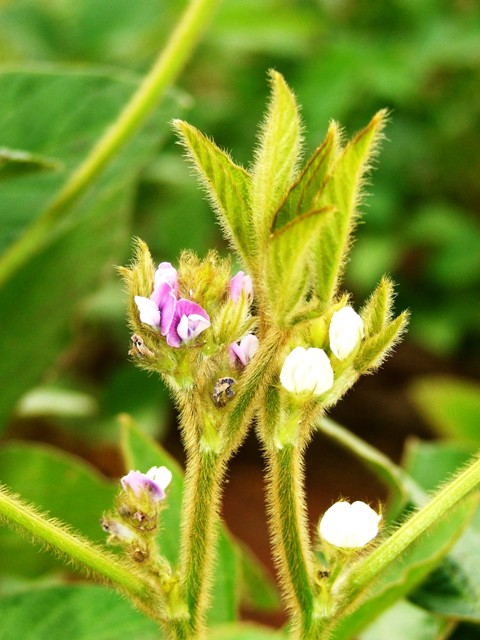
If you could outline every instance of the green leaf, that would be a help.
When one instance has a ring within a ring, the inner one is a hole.
[[[159,140],[158,131],[168,116],[163,110],[150,123],[123,151],[110,166],[98,183],[61,224],[53,230],[46,246],[10,278],[0,293],[1,320],[0,345],[2,356],[0,364],[0,379],[9,381],[0,394],[0,426],[5,421],[19,397],[39,381],[42,374],[56,359],[69,340],[68,330],[84,297],[90,295],[106,270],[113,274],[113,266],[126,248],[130,233],[129,227],[137,176],[140,170],[152,155]],[[4,247],[20,235],[52,198],[69,173],[80,161],[99,135],[114,118],[136,86],[134,82],[115,79],[100,73],[94,75],[78,72],[0,72],[0,126],[5,144],[12,148],[24,148],[36,153],[57,157],[64,163],[64,171],[36,173],[0,183],[0,242]]]
[[[343,269],[351,235],[358,213],[357,209],[360,202],[364,177],[384,126],[386,115],[386,111],[379,111],[366,128],[361,131],[350,141],[339,155],[333,167],[333,173],[318,198],[317,206],[333,206],[336,212],[326,218],[319,241],[316,246],[315,259],[316,279],[316,293],[323,304],[328,305],[335,295]]]
[[[200,176],[203,185],[213,205],[220,223],[228,239],[243,259],[246,265],[250,265],[254,242],[251,226],[251,207],[250,202],[251,178],[247,171],[235,164],[227,153],[219,149],[213,142],[192,126],[180,120],[175,120],[173,124],[181,136],[182,141],[193,164]]]
[[[308,285],[308,270],[307,266],[310,255],[311,246],[318,239],[318,232],[323,218],[330,210],[326,208],[322,210],[313,211],[298,217],[275,233],[271,238],[268,250],[267,279],[267,290],[270,300],[270,305],[275,311],[276,319],[279,324],[286,324],[290,315],[294,313],[295,309]]]
[[[437,616],[432,615],[404,600],[401,600],[390,608],[369,626],[367,630],[362,633],[358,640],[384,640],[392,636],[392,630],[395,630],[395,640],[436,640],[444,637],[448,629],[449,625],[448,621]]]
[[[480,417],[480,384],[470,381],[444,377],[424,377],[414,381],[409,390],[409,394],[418,409],[426,420],[439,435],[457,439],[467,443],[471,443],[479,447],[480,443],[479,423]]]
[[[163,448],[140,431],[132,422],[124,422],[122,433],[122,450],[126,468],[146,471],[152,466],[167,466],[172,472],[172,481],[168,489],[167,508],[162,511],[161,528],[158,539],[161,551],[172,564],[177,564],[179,555],[181,512],[183,489],[183,474],[178,464]],[[238,606],[238,586],[239,574],[238,557],[230,536],[225,529],[221,529],[218,545],[219,554],[212,591],[212,606],[209,611],[208,620],[210,624],[235,620]]]
[[[261,127],[259,138],[259,144],[252,173],[253,177],[252,205],[253,209],[253,222],[260,240],[266,239],[272,227],[273,218],[288,190],[292,180],[299,156],[301,144],[301,127],[297,105],[294,97],[282,76],[274,71],[270,71],[270,78],[272,90],[271,99],[265,119]]]
[[[239,549],[242,580],[241,600],[243,605],[256,611],[272,612],[279,610],[281,602],[277,588],[262,566],[247,547],[241,543],[237,543]]]
[[[278,230],[299,216],[315,209],[315,202],[331,169],[338,152],[339,144],[339,132],[336,123],[332,123],[329,127],[325,141],[317,148],[306,164],[300,175],[290,189],[283,203],[276,214],[273,226],[273,232]]]
[[[413,480],[427,492],[434,491],[465,464],[476,452],[476,448],[471,445],[467,445],[456,442],[425,442],[415,438],[410,438],[407,442],[403,465],[406,471]]]
[[[157,625],[132,607],[127,600],[107,588],[93,585],[71,585],[28,590],[0,598],[2,640],[53,640],[61,638],[72,640],[123,640],[129,637],[139,640],[158,640],[163,637]]]
[[[62,165],[59,161],[39,154],[34,154],[23,150],[11,149],[4,147],[0,147],[0,179],[11,178],[27,173],[49,170],[56,170],[61,169]]]
[[[5,446],[0,452],[0,475],[2,482],[28,501],[68,524],[92,540],[102,543],[106,540],[99,523],[102,513],[111,506],[116,490],[115,485],[101,477],[95,469],[78,458],[50,447],[34,444],[13,443]],[[40,552],[16,533],[3,526],[0,530],[0,547],[2,551],[2,559],[0,571],[5,574],[18,574],[28,576],[37,576],[54,567],[64,566],[49,554]]]

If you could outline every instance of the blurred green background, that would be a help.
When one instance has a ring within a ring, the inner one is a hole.
[[[156,259],[175,261],[181,249],[190,248],[203,255],[211,246],[227,251],[213,216],[170,130],[169,119],[181,116],[212,137],[238,161],[248,165],[268,92],[265,72],[272,67],[281,72],[298,97],[305,123],[306,150],[310,151],[322,140],[330,119],[339,120],[349,136],[367,123],[375,111],[386,106],[392,115],[368,192],[345,283],[359,306],[385,271],[398,283],[397,310],[408,307],[413,315],[406,342],[375,380],[362,381],[334,416],[397,457],[410,430],[431,437],[434,433],[478,444],[478,377],[480,358],[480,6],[477,0],[225,0],[177,85],[146,127],[83,204],[85,211],[103,205],[104,224],[92,231],[85,212],[85,228],[71,245],[60,235],[4,289],[0,307],[4,440],[19,437],[50,442],[84,456],[109,475],[120,473],[114,446],[118,412],[130,412],[150,434],[167,439],[172,450],[180,450],[172,431],[175,420],[160,382],[135,369],[127,357],[129,335],[125,323],[125,299],[114,266],[129,261],[133,234],[147,241]],[[43,204],[86,153],[97,136],[115,116],[153,60],[186,3],[176,0],[1,0],[0,5],[0,83],[0,147],[24,150],[40,156],[25,164],[44,171],[11,171],[11,162],[0,162],[0,241],[7,247],[35,217],[37,201]],[[349,477],[335,486],[348,493]],[[45,90],[45,74],[58,79]],[[337,460],[332,456],[332,484]]]

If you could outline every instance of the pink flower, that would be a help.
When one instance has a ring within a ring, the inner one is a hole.
[[[234,302],[238,301],[243,292],[250,300],[253,298],[253,288],[252,281],[250,276],[245,274],[243,271],[239,271],[230,281],[230,297]]]
[[[140,321],[153,327],[160,329],[161,335],[166,335],[173,319],[176,303],[176,296],[178,285],[178,277],[176,269],[173,268],[170,263],[164,262],[160,264],[155,273],[154,280],[154,288],[152,293],[149,298],[141,296],[135,296],[135,302],[139,311]]]
[[[176,296],[178,293],[178,273],[176,269],[168,262],[163,262],[159,264],[159,265],[155,273],[154,278],[154,293],[157,286],[165,282],[169,284],[173,290]]]
[[[131,470],[127,475],[121,478],[121,483],[122,487],[126,492],[131,491],[138,497],[144,492],[149,493],[153,500],[157,502],[165,499],[165,489],[170,484],[172,477],[172,473],[165,466],[160,467],[153,467],[144,474],[138,471]]]
[[[235,364],[237,360],[244,366],[250,361],[258,350],[259,342],[257,337],[253,334],[248,334],[241,339],[240,343],[235,342],[229,345],[229,353],[232,364]]]
[[[167,343],[171,346],[177,348],[183,344],[194,339],[210,326],[210,318],[204,309],[196,303],[186,299],[182,298],[177,301],[173,317],[166,334]]]

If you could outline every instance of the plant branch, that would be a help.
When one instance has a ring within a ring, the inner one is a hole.
[[[295,444],[288,444],[282,448],[273,448],[267,452],[267,461],[269,470],[268,479],[268,493],[271,531],[273,542],[273,549],[286,599],[293,613],[294,628],[298,638],[308,638],[314,613],[313,560],[308,537],[308,523],[306,514],[303,484],[303,471],[302,452]]]
[[[4,486],[0,485],[0,517],[24,535],[29,536],[59,552],[86,572],[93,574],[98,581],[107,582],[133,600],[135,604],[153,618],[160,621],[156,613],[155,593],[150,584],[132,572],[131,568],[120,562],[112,555],[78,535],[70,532],[65,525],[38,513],[35,509],[18,498],[10,494]]]
[[[183,516],[181,544],[180,575],[190,617],[188,624],[189,629],[186,638],[197,638],[202,636],[205,612],[208,604],[208,588],[210,584],[219,523],[219,510],[222,482],[225,471],[225,464],[219,455],[211,451],[207,452],[191,453],[187,463],[187,471],[185,481],[185,498],[182,510]]]

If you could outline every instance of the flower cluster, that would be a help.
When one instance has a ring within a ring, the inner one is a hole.
[[[334,383],[334,373],[329,357],[323,349],[315,348],[306,348],[299,346],[291,351],[285,360],[280,375],[280,380],[284,388],[295,394],[309,393],[320,395],[331,389]],[[348,357],[357,347],[364,335],[363,322],[360,316],[348,305],[333,314],[329,328],[330,350],[338,360],[342,360]]]
[[[156,270],[154,278],[154,289],[149,298],[141,296],[135,296],[135,300],[139,313],[141,322],[159,330],[166,339],[168,345],[177,348],[192,341],[210,326],[210,319],[206,311],[198,304],[185,298],[178,298],[178,272],[169,262],[162,262]]]

